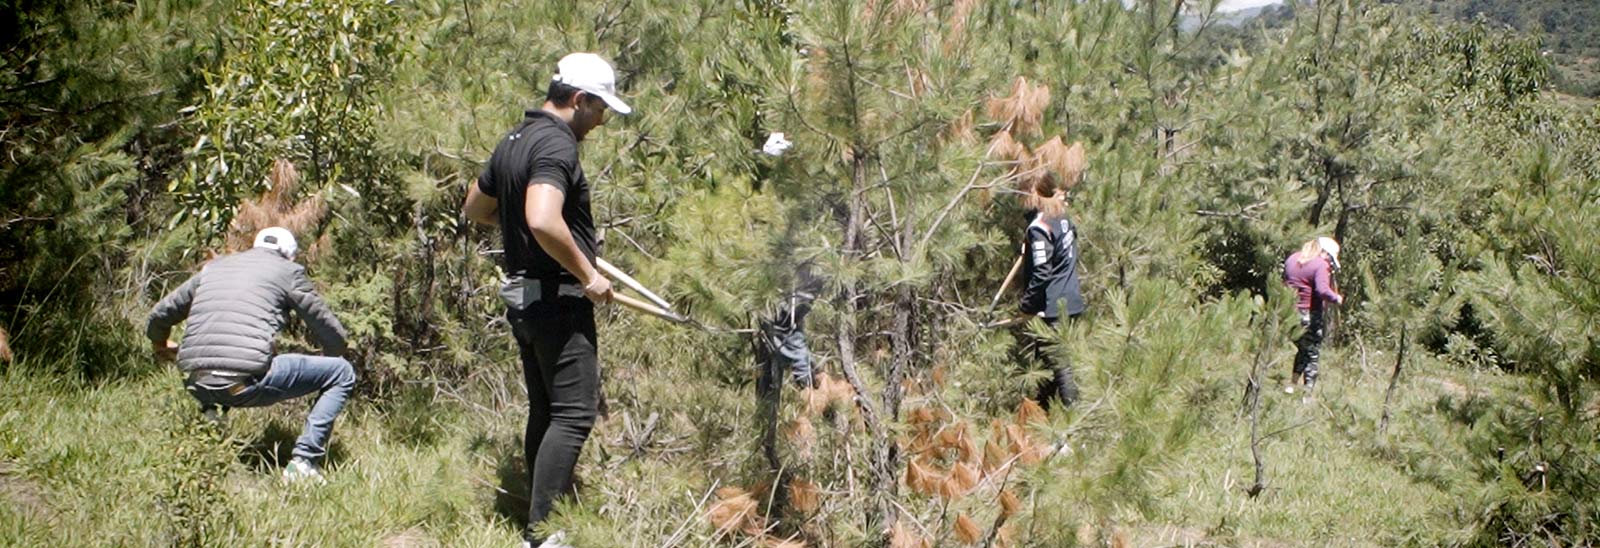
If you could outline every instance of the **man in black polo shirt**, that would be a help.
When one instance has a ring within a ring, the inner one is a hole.
[[[571,491],[573,470],[597,414],[599,377],[593,305],[608,303],[612,295],[611,283],[594,268],[596,249],[590,187],[579,161],[579,144],[590,130],[604,123],[607,108],[626,115],[632,109],[615,95],[615,73],[607,61],[591,53],[573,53],[560,60],[541,109],[527,111],[522,122],[501,138],[480,178],[469,187],[463,213],[474,222],[501,226],[507,282],[500,292],[519,349],[530,400],[530,414],[525,434],[526,465],[531,479],[528,545],[561,546],[559,538],[539,539],[533,529],[549,515],[555,498]]]

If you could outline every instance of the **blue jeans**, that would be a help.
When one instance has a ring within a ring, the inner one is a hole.
[[[354,369],[348,361],[340,357],[326,357],[295,354],[276,355],[267,374],[236,394],[230,394],[227,386],[215,387],[186,382],[186,388],[201,404],[203,408],[263,407],[307,395],[316,392],[320,394],[308,415],[304,429],[293,450],[293,455],[318,464],[324,456],[334,421],[342,409],[356,381]]]

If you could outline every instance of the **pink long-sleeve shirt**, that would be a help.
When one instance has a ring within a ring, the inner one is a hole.
[[[1311,310],[1315,301],[1317,308],[1321,308],[1321,301],[1330,301],[1341,304],[1344,298],[1331,287],[1331,268],[1325,257],[1320,256],[1301,264],[1298,252],[1289,256],[1285,261],[1284,282],[1298,292],[1297,309],[1304,311]]]

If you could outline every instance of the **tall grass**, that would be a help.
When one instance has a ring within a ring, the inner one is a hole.
[[[357,396],[336,425],[325,487],[283,485],[278,476],[310,401],[233,411],[222,427],[203,422],[174,370],[129,358],[134,373],[110,383],[90,384],[41,373],[51,368],[21,363],[4,371],[0,397],[0,545],[39,546],[243,545],[410,546],[508,546],[517,543],[526,503],[520,437],[525,412],[514,370],[501,365],[478,377],[497,380],[445,390],[415,384],[379,403]],[[1383,355],[1341,348],[1328,353],[1318,397],[1308,404],[1276,391],[1286,367],[1274,367],[1263,406],[1269,489],[1257,500],[1244,495],[1250,468],[1247,423],[1236,419],[1232,397],[1184,411],[1205,419],[1177,457],[1126,471],[1143,477],[1141,493],[1093,492],[1084,486],[1107,485],[1121,455],[1137,450],[1120,433],[1089,430],[1068,451],[1008,480],[1022,503],[1004,534],[1019,546],[1124,539],[1139,545],[1211,542],[1235,545],[1428,545],[1453,541],[1449,511],[1471,482],[1462,476],[1463,401],[1495,393],[1508,380],[1492,373],[1467,371],[1422,358],[1398,392],[1389,441],[1380,445],[1375,428],[1386,380]],[[707,515],[723,487],[749,489],[763,516],[772,503],[759,458],[754,399],[740,382],[694,381],[685,368],[619,369],[606,373],[612,414],[599,424],[579,466],[580,492],[551,522],[583,546],[732,545],[754,543],[755,536],[720,536]],[[787,440],[785,460],[807,487],[804,513],[782,513],[771,530],[825,545],[849,545],[872,534],[848,528],[858,504],[842,496],[851,456],[849,406],[837,406],[812,420],[817,429],[805,454]],[[927,523],[987,528],[1000,508],[994,485],[980,483],[984,498],[959,499],[948,514]],[[1223,362],[1213,374],[1233,387],[1245,362]],[[801,399],[786,394],[784,421],[810,417]],[[1038,433],[1073,431],[1073,418],[1057,414]],[[990,413],[978,404],[967,418],[980,425]],[[1085,389],[1098,391],[1094,379],[1110,372],[1089,370]],[[995,408],[998,421],[1014,420],[1011,411]]]

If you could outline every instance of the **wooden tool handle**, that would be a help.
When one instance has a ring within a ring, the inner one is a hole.
[[[1028,322],[1036,317],[1035,315],[1021,315],[1013,317],[994,321],[980,325],[980,328],[985,329],[1003,328]]]
[[[663,310],[672,310],[671,304],[661,297],[647,289],[643,284],[602,258],[596,258],[595,263],[597,268],[601,270],[604,274],[619,281],[626,286],[641,294]]]
[[[688,319],[663,309],[652,304],[624,294],[613,292],[612,295],[613,301],[632,309],[675,323],[683,324],[688,323]]]
[[[999,289],[994,296],[989,306],[990,311],[995,309],[1003,295],[1014,282],[1022,267],[1024,257],[1019,256],[1014,263]]]

